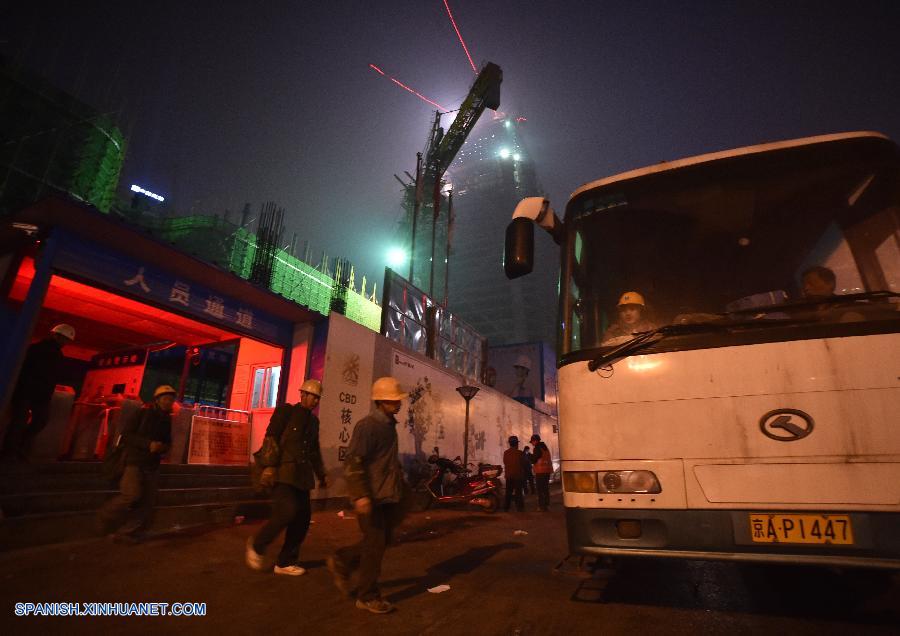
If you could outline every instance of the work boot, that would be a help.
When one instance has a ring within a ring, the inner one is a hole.
[[[300,576],[306,574],[306,569],[298,565],[291,565],[283,567],[276,565],[274,568],[274,573],[277,575]]]
[[[247,539],[245,554],[245,559],[248,566],[252,569],[260,572],[264,566],[264,557],[256,552],[253,546],[253,538],[252,536]]]
[[[392,603],[380,598],[375,598],[365,601],[357,599],[356,606],[359,609],[365,610],[377,614],[385,614],[394,611],[396,608]]]
[[[329,556],[326,560],[326,567],[332,574],[335,585],[343,597],[348,598],[352,595],[352,589],[349,576],[345,573],[337,561],[334,556]]]

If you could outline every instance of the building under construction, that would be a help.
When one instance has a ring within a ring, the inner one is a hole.
[[[509,281],[503,272],[502,259],[505,231],[517,203],[522,197],[542,195],[542,191],[537,178],[534,163],[523,137],[528,123],[521,117],[499,115],[482,123],[472,134],[449,171],[454,197],[455,227],[453,232],[449,274],[449,309],[466,320],[487,337],[491,345],[539,341],[554,345],[556,307],[545,300],[554,298],[558,279],[558,259],[551,246],[536,240],[536,267],[531,276]]]
[[[531,276],[509,281],[503,273],[502,258],[505,229],[520,198],[542,194],[532,158],[523,139],[525,119],[498,113],[482,120],[475,128],[447,171],[443,188],[446,194],[452,193],[452,215],[447,214],[449,203],[447,195],[442,202],[442,213],[435,222],[430,202],[421,210],[416,227],[416,253],[414,259],[414,284],[428,291],[432,230],[436,236],[434,253],[435,265],[434,298],[439,302],[446,298],[448,309],[471,325],[493,345],[537,341],[554,344],[556,307],[544,304],[537,308],[530,299],[554,298],[558,275],[558,263],[551,246],[536,245],[539,266]],[[404,194],[404,213],[401,233],[408,241],[412,231],[412,187],[410,183]]]
[[[33,72],[0,62],[0,215],[7,215],[51,194],[65,194],[107,212],[114,203],[119,176],[125,155],[125,139],[111,119],[53,86]]]

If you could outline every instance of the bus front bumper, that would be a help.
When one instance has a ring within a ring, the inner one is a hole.
[[[749,520],[752,510],[621,510],[578,508],[566,508],[566,515],[569,549],[572,554],[607,556],[640,556],[805,564],[841,567],[868,567],[900,569],[900,513],[876,512],[848,512],[853,529],[853,544],[840,546],[824,544],[755,543],[751,540]]]

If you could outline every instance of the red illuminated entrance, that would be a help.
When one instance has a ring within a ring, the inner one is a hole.
[[[109,424],[109,413],[117,414],[123,400],[133,402],[159,384],[171,384],[179,390],[179,397],[192,414],[204,404],[253,416],[228,415],[252,420],[252,444],[259,444],[276,401],[283,359],[283,348],[264,343],[198,320],[59,275],[53,274],[33,331],[33,340],[43,338],[55,324],[65,322],[74,326],[77,334],[76,342],[64,348],[69,370],[65,383],[77,389],[74,398],[59,394],[53,399],[68,406],[58,409],[60,416],[69,418],[52,424],[47,431],[58,430],[55,440],[46,439],[45,455],[52,456],[56,448],[76,460],[101,455],[100,449],[106,446],[106,432],[115,428]],[[27,256],[21,263],[7,298],[13,306],[22,306],[35,275],[34,260]],[[84,425],[83,421],[89,421],[89,442],[84,449],[80,448]]]
[[[55,323],[66,322],[74,325],[78,333],[77,343],[66,347],[65,352],[68,357],[89,360],[98,353],[142,347],[161,342],[170,341],[189,346],[238,339],[240,335],[165,310],[53,274],[34,333],[39,336],[47,332]],[[10,300],[22,303],[34,276],[34,260],[25,257],[19,269],[10,293]]]

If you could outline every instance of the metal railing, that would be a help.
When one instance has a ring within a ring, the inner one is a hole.
[[[95,402],[84,400],[74,402],[60,450],[59,458],[78,460],[102,460],[117,437],[122,411],[121,406],[113,406],[105,402]]]

